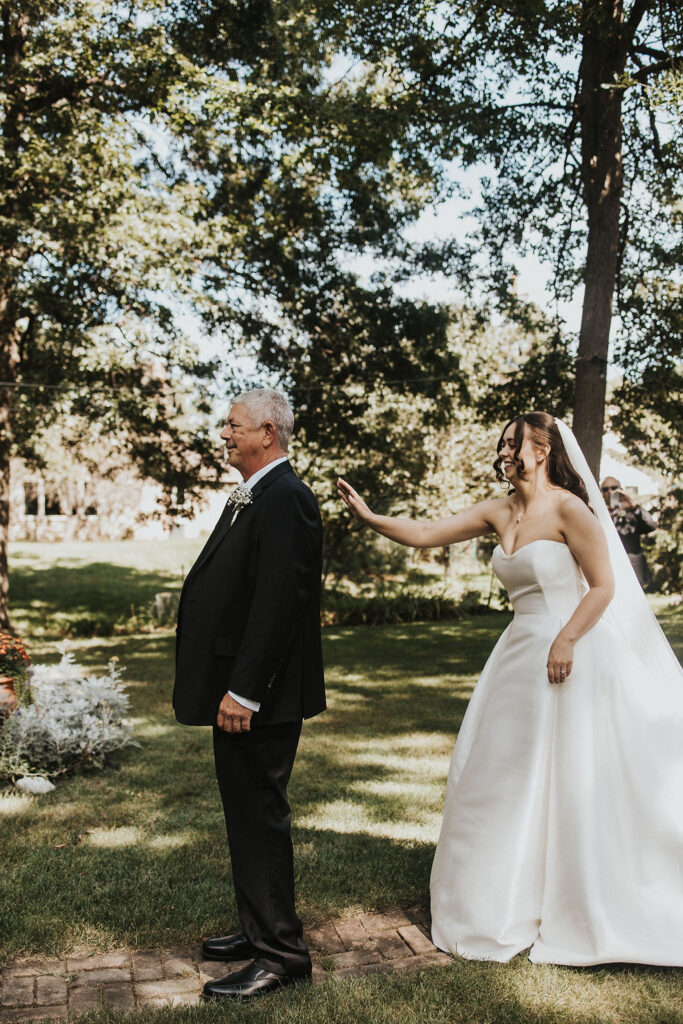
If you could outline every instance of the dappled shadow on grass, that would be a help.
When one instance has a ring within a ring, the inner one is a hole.
[[[81,944],[92,947],[127,942],[137,945],[179,944],[207,931],[236,925],[223,821],[213,771],[210,730],[176,726],[171,709],[173,635],[136,637],[116,643],[73,645],[78,659],[95,669],[116,652],[128,683],[139,746],[113,756],[104,771],[60,781],[57,792],[11,816],[5,856],[12,869],[0,881],[6,910],[15,907],[15,893],[20,893],[21,915],[12,919],[7,939],[11,951],[46,952]],[[302,917],[310,923],[353,907],[369,910],[426,902],[434,839],[438,832],[445,777],[454,738],[474,677],[443,672],[451,660],[452,639],[459,640],[458,669],[464,667],[472,637],[467,630],[436,638],[423,635],[433,649],[428,677],[423,678],[417,628],[351,630],[328,658],[332,709],[305,725],[290,790],[294,813],[297,880]],[[478,665],[486,653],[478,649],[474,658]],[[23,855],[29,843],[34,849],[28,858]],[[485,631],[475,643],[483,649]]]
[[[232,887],[227,844],[220,821],[210,835],[195,835],[190,825],[180,834],[182,845],[161,847],[135,837],[135,829],[98,829],[94,845],[81,835],[64,844],[65,834],[60,830],[61,843],[40,843],[25,852],[22,861],[6,865],[2,917],[8,923],[3,940],[3,959],[22,955],[60,955],[79,948],[94,950],[129,945],[139,947],[170,946],[196,942],[202,935],[228,933],[239,928]],[[299,913],[308,927],[338,913],[346,905],[378,910],[397,905],[395,878],[402,875],[401,896],[409,895],[411,903],[423,902],[431,860],[430,849],[362,835],[341,835],[323,830],[296,830],[294,835]]]
[[[104,771],[59,782],[57,793],[40,800],[28,800],[2,820],[4,877],[0,878],[0,910],[7,955],[56,953],[79,946],[90,951],[128,943],[137,947],[174,946],[237,927],[222,814],[213,772],[210,730],[176,726],[171,711],[173,635],[73,644],[78,660],[97,668],[114,653],[120,658],[129,687],[140,747],[116,754]],[[475,679],[507,619],[495,616],[437,624],[332,630],[324,637],[331,710],[305,724],[291,786],[299,910],[306,926],[345,912],[381,911],[391,907],[427,903],[429,876],[450,752]],[[416,1021],[432,1024],[487,1022],[570,1024],[664,1024],[680,1020],[672,991],[677,972],[628,966],[575,969],[532,966],[522,956],[507,966],[458,961],[419,980],[375,979],[335,983],[326,991],[282,995],[256,1006],[220,1008],[226,1019],[344,1024]],[[185,1012],[173,1009],[174,1024]],[[190,1011],[200,1020],[204,1009]]]
[[[10,583],[13,619],[22,630],[34,636],[56,636],[63,632],[69,623],[89,616],[106,633],[106,627],[148,608],[157,592],[169,590],[179,591],[181,582],[177,573],[147,570],[101,562],[74,566],[60,564],[45,568],[20,567],[12,571]]]
[[[90,951],[128,944],[141,948],[179,945],[237,927],[226,840],[212,762],[210,730],[176,726],[170,708],[173,637],[136,637],[114,644],[77,646],[78,659],[95,666],[117,652],[129,678],[140,747],[116,754],[104,771],[60,782],[56,793],[3,820],[4,876],[0,881],[0,918],[6,923],[6,953],[54,954],[78,947]],[[427,903],[429,876],[450,752],[471,689],[501,625],[497,617],[488,623],[375,628],[350,631],[327,647],[332,709],[305,725],[291,786],[299,911],[307,927],[340,914]],[[680,973],[645,967],[560,968],[530,965],[523,955],[507,966],[458,961],[417,978],[363,978],[281,995],[249,1007],[221,1006],[225,1019],[314,1024],[401,1024],[408,1019],[427,1024],[505,1023],[512,1024],[679,1024]],[[188,1021],[215,1020],[215,1007],[188,1010]],[[178,1024],[186,1012],[176,1007],[167,1016]]]

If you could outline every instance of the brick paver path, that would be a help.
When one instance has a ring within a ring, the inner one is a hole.
[[[202,960],[200,946],[181,949],[144,952],[127,949],[87,957],[17,962],[3,966],[0,993],[0,1024],[41,1019],[75,1017],[99,1005],[125,1012],[136,1007],[190,1005],[198,1002],[205,981],[221,977],[243,965]],[[335,920],[318,929],[311,929],[307,935],[313,958],[313,983],[323,983],[331,978],[370,973],[412,970],[448,962],[448,955],[436,950],[429,937],[427,912],[419,907],[406,911]]]

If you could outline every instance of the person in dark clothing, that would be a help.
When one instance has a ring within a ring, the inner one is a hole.
[[[630,497],[622,490],[620,482],[615,477],[606,477],[601,484],[602,493],[617,531],[628,555],[641,586],[645,588],[651,580],[651,575],[640,541],[641,536],[653,532],[658,527],[650,514],[632,501]]]
[[[311,962],[295,907],[293,857],[287,789],[303,721],[326,709],[320,631],[322,525],[315,496],[293,471],[286,454],[294,418],[285,396],[269,389],[257,389],[236,397],[222,433],[231,466],[239,469],[244,481],[233,491],[214,530],[185,580],[179,605],[173,706],[179,723],[212,726],[216,772],[225,815],[241,933],[205,940],[202,947],[205,958],[228,962],[251,961],[246,967],[205,985],[204,995],[213,998],[251,998],[311,976]]]

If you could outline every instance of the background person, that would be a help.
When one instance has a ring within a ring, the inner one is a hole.
[[[640,536],[656,531],[657,524],[650,514],[635,503],[621,488],[620,481],[610,476],[604,479],[601,485],[601,490],[613,522],[623,544],[638,580],[644,589],[651,581],[651,574],[641,546]]]

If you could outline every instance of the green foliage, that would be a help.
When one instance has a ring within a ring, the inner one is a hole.
[[[500,493],[492,468],[499,431],[504,421],[504,412],[492,426],[483,425],[476,409],[492,378],[509,361],[511,349],[523,336],[514,326],[494,328],[468,309],[452,309],[444,353],[453,365],[458,367],[457,375],[436,382],[424,381],[416,395],[409,384],[400,395],[396,387],[368,384],[362,389],[349,387],[329,395],[322,386],[320,398],[300,412],[293,457],[295,466],[319,497],[325,530],[325,573],[331,572],[361,583],[371,574],[389,574],[405,569],[406,550],[377,537],[370,530],[359,528],[337,496],[336,479],[341,475],[361,493],[376,512],[431,518],[449,515],[477,501]],[[337,419],[326,420],[330,406],[336,409]],[[440,388],[438,398],[429,390],[431,386]]]
[[[447,4],[412,4],[410,18],[401,0],[383,4],[381,13],[366,3],[344,6],[349,34],[344,48],[361,62],[364,74],[380,70],[386,102],[396,116],[412,120],[411,152],[427,160],[430,187],[438,189],[445,167],[453,171],[453,187],[468,203],[475,226],[468,232],[464,221],[452,238],[411,255],[415,265],[444,272],[470,296],[490,296],[500,313],[528,328],[530,307],[517,294],[518,259],[533,253],[550,270],[556,299],[569,300],[583,280],[599,290],[602,313],[589,304],[584,311],[583,336],[599,335],[604,342],[583,358],[599,377],[606,356],[611,294],[615,286],[618,310],[613,355],[633,385],[661,372],[665,378],[676,372],[681,356],[680,197],[683,180],[680,41],[683,31],[680,5],[625,2],[498,4],[452,0]],[[538,338],[505,381],[519,403],[564,412],[569,404],[575,354],[558,315],[547,325],[545,341]],[[586,264],[588,228],[611,192],[619,207],[612,237],[595,235],[592,263]],[[663,386],[648,392],[647,401],[678,432],[679,424]],[[622,395],[626,415],[638,413],[639,388],[633,386]],[[479,190],[461,171],[485,172]],[[489,402],[498,407],[505,393],[494,388]],[[608,251],[619,252],[614,273],[608,267]],[[594,428],[601,432],[602,409],[594,411]]]
[[[683,449],[677,440],[683,433],[683,366],[665,365],[657,369],[650,367],[644,370],[640,379],[635,381],[625,376],[613,389],[611,423],[631,452],[645,464],[654,468],[670,479],[679,481],[683,473]]]
[[[653,573],[652,589],[662,593],[679,595],[683,593],[683,486],[679,485],[671,489],[662,499],[658,516],[658,528],[651,545],[647,550],[647,558]]]
[[[383,587],[376,593],[352,595],[331,585],[325,593],[322,612],[323,626],[376,625],[398,623],[437,621],[490,612],[479,591],[468,591],[458,598],[454,597],[446,584],[428,586],[417,583],[397,583]]]
[[[164,22],[168,6],[159,0],[140,0],[128,6],[34,0],[31,4],[3,6],[0,89],[0,360],[3,380],[28,386],[1,395],[5,436],[22,456],[40,463],[36,436],[48,426],[69,426],[64,441],[78,453],[88,435],[106,439],[164,485],[168,505],[179,486],[190,494],[200,485],[214,482],[218,467],[211,444],[195,412],[207,412],[205,379],[210,371],[174,320],[173,307],[182,294],[192,295],[194,219],[199,197],[177,174],[167,175],[154,158],[151,121],[162,114],[187,74],[169,44]],[[181,382],[193,374],[198,385]]]
[[[497,423],[524,405],[564,412],[570,403],[572,348],[557,318],[544,318],[516,293],[515,257],[533,252],[554,269],[557,298],[568,298],[581,278],[584,236],[579,52],[591,31],[611,31],[596,0],[583,4],[135,1],[131,5],[102,5],[91,0],[5,4],[0,48],[0,382],[31,384],[11,394],[0,387],[0,465],[14,449],[39,464],[45,455],[40,434],[59,424],[75,457],[89,460],[104,437],[116,455],[163,483],[165,503],[171,515],[181,491],[191,500],[205,486],[221,482],[209,420],[211,398],[252,376],[281,385],[291,394],[299,418],[296,462],[316,489],[326,515],[328,568],[376,557],[342,519],[333,482],[341,469],[380,510],[430,511],[449,504],[444,447],[461,438],[457,461],[464,467],[486,432],[469,410]],[[639,64],[654,46],[668,55],[678,37],[679,15],[669,4],[639,7],[638,46],[631,49],[623,92],[626,179],[633,185],[624,201],[618,354],[625,366],[624,417],[643,399],[644,383],[661,373],[667,387],[645,388],[650,406],[665,423],[677,423],[669,385],[680,355],[680,126],[674,120],[664,132],[658,129],[675,106],[679,68],[674,60],[664,78],[644,76]],[[411,245],[404,230],[451,187],[467,199],[461,169],[485,170],[487,177],[470,202],[475,228],[463,220],[444,242]],[[466,353],[482,348],[492,320],[521,326],[508,365],[478,366],[474,381]],[[405,284],[441,272],[480,312],[409,298]],[[177,314],[188,305],[224,345],[223,366],[204,361]],[[484,490],[483,476],[457,473],[457,500]]]
[[[618,273],[604,284],[607,296],[617,280],[620,317],[615,353],[635,382],[649,366],[676,367],[681,337],[676,320],[681,164],[678,125],[665,123],[675,103],[675,90],[658,87],[658,71],[676,74],[680,18],[671,5],[632,5],[615,13],[601,0],[582,5],[406,4],[401,0],[378,4],[320,1],[239,8],[183,6],[176,39],[186,58],[206,67],[224,90],[219,104],[210,97],[183,123],[191,135],[192,179],[208,183],[201,216],[214,226],[202,262],[205,321],[254,354],[268,379],[283,382],[296,401],[303,445],[315,451],[366,447],[367,434],[357,426],[394,402],[399,416],[406,398],[431,401],[430,413],[417,412],[418,429],[454,401],[443,377],[456,388],[466,379],[449,353],[446,310],[402,299],[400,285],[422,273],[442,273],[478,306],[487,295],[501,317],[517,322],[528,337],[524,352],[480,401],[488,418],[524,405],[566,413],[572,398],[574,352],[559,317],[542,318],[517,292],[515,261],[532,253],[553,270],[556,299],[571,298],[584,273],[587,225],[599,184],[590,157],[605,95],[621,105],[624,120],[622,230]],[[465,221],[444,242],[410,246],[403,231],[426,205],[443,197],[448,186],[468,198],[462,169],[483,170],[486,176],[469,204],[475,227],[468,234]],[[596,38],[604,58],[594,90],[587,85],[588,50]],[[229,44],[239,31],[253,42],[255,61]],[[356,272],[358,258],[374,260],[375,274],[364,281]],[[656,68],[642,63],[657,50],[665,57]],[[611,69],[624,66],[627,76],[615,86]],[[374,443],[382,445],[382,428],[374,430]]]

